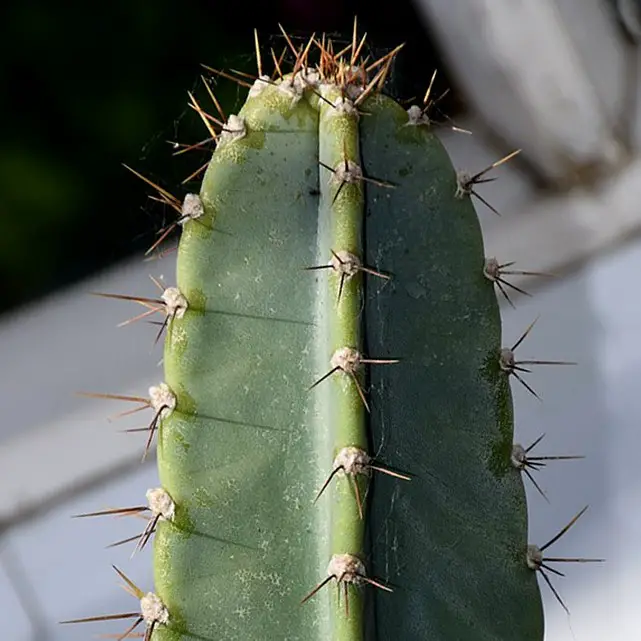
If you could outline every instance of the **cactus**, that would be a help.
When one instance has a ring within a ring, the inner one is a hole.
[[[352,46],[337,54],[331,41],[313,39],[295,52],[294,69],[284,75],[278,62],[275,78],[260,71],[239,114],[230,116],[218,131],[194,100],[217,143],[198,195],[189,193],[182,204],[162,189],[159,196],[179,211],[179,220],[161,235],[180,225],[176,288],[165,289],[160,299],[133,299],[165,315],[164,382],[151,389],[149,398],[117,396],[153,410],[145,454],[155,433],[161,487],[148,491],[148,505],[90,514],[152,514],[137,548],[153,538],[155,592],[145,593],[115,568],[141,602],[140,612],[109,616],[134,619],[127,633],[144,623],[146,639],[353,641],[429,639],[433,641],[535,641],[544,638],[542,604],[535,571],[544,569],[542,551],[528,542],[526,498],[521,473],[550,457],[527,457],[528,450],[514,444],[510,377],[528,386],[514,352],[529,330],[510,348],[502,348],[501,324],[495,284],[507,299],[504,264],[485,256],[479,223],[471,199],[490,168],[474,175],[457,173],[430,126],[426,104],[406,109],[384,93],[385,79],[397,49],[375,62],[363,61],[355,29]]]

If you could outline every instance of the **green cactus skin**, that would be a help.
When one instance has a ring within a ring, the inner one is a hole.
[[[457,176],[442,146],[425,125],[411,124],[407,112],[391,99],[374,92],[356,108],[343,108],[340,87],[327,81],[297,93],[289,75],[286,89],[259,80],[238,116],[226,128],[245,131],[220,142],[207,171],[200,193],[206,216],[185,224],[178,255],[178,287],[190,305],[183,317],[170,322],[165,351],[166,381],[177,397],[177,408],[161,422],[158,451],[161,483],[176,503],[175,521],[159,523],[155,544],[155,588],[170,614],[170,624],[156,627],[154,639],[263,639],[359,641],[365,639],[534,641],[543,637],[542,609],[536,579],[525,563],[527,520],[523,483],[510,463],[513,435],[512,404],[507,376],[499,369],[500,317],[492,284],[483,275],[484,255],[480,228],[469,196],[456,198]],[[337,473],[317,501],[312,501],[330,473],[337,453],[351,445],[413,477],[410,482],[382,473],[358,477],[360,504],[350,475]],[[342,554],[360,558],[369,577],[393,589],[341,584],[342,602],[337,602],[335,579],[301,605],[301,599],[325,578],[330,557]],[[332,355],[346,346],[373,358],[401,360],[369,367],[369,378],[340,370],[308,389],[333,367]],[[332,269],[307,272],[300,268],[328,264],[333,252],[347,251],[363,260],[364,265],[392,273],[389,283],[361,271],[349,278]],[[345,183],[340,170],[354,162],[367,176],[394,186],[355,179]],[[369,413],[360,397],[368,387]]]
[[[146,628],[155,641],[371,641],[542,641],[543,613],[535,573],[526,566],[527,512],[521,473],[512,465],[513,411],[508,375],[500,368],[501,322],[493,283],[485,277],[482,234],[469,194],[457,193],[457,173],[425,118],[417,118],[380,91],[387,61],[369,70],[371,85],[361,78],[365,63],[335,57],[325,44],[315,71],[299,56],[295,73],[277,81],[257,80],[237,117],[229,118],[200,188],[203,215],[184,217],[177,261],[177,286],[187,303],[168,323],[164,357],[165,381],[172,393],[157,433],[160,482],[175,504],[175,516],[158,521],[154,544],[155,589],[169,617]],[[351,452],[363,453],[360,467],[335,469],[335,462]],[[353,572],[328,580],[328,565],[347,559]],[[360,358],[388,361],[371,364],[336,360],[349,347]],[[374,273],[336,261],[347,251]]]
[[[366,232],[367,261],[383,265],[396,276],[390,286],[368,295],[365,310],[369,350],[403,354],[402,367],[371,371],[371,386],[376,405],[370,425],[373,449],[399,468],[410,470],[417,477],[402,487],[388,478],[376,478],[368,525],[372,542],[373,571],[403,588],[389,595],[376,593],[376,639],[501,640],[530,640],[543,638],[542,608],[536,579],[523,563],[523,548],[526,544],[527,516],[522,481],[510,464],[513,438],[512,400],[507,378],[499,368],[500,320],[495,294],[482,274],[484,259],[480,229],[470,199],[455,200],[456,176],[441,145],[426,127],[408,127],[406,112],[381,95],[366,104],[371,116],[362,119],[361,132],[364,172],[396,181],[399,188],[368,200]]]

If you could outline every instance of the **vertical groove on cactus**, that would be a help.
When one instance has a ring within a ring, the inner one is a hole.
[[[516,361],[514,351],[533,326],[509,349],[501,347],[501,325],[495,284],[508,301],[505,274],[529,274],[485,256],[480,227],[471,199],[486,173],[519,153],[514,152],[475,175],[456,173],[423,108],[405,109],[381,91],[394,51],[375,62],[361,60],[356,30],[351,48],[336,54],[330,41],[311,39],[296,55],[294,71],[273,81],[260,70],[242,109],[222,127],[199,194],[188,194],[183,203],[158,188],[162,200],[176,210],[180,218],[162,232],[153,249],[177,226],[182,230],[177,257],[177,287],[163,289],[160,300],[112,295],[148,306],[142,317],[163,310],[165,383],[150,389],[150,399],[100,394],[154,409],[144,454],[157,430],[160,488],[148,491],[148,505],[92,513],[79,516],[152,513],[148,527],[136,539],[138,550],[154,535],[155,592],[146,595],[117,569],[141,603],[141,612],[105,618],[133,618],[146,624],[145,641],[265,641],[415,641],[542,641],[543,615],[536,574],[545,558],[528,546],[525,492],[521,473],[553,457],[533,457],[514,442],[511,376],[533,391],[518,375],[520,363],[568,364],[562,361]],[[320,65],[309,66],[311,48],[320,49]]]

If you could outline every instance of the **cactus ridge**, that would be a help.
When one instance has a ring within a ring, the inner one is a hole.
[[[580,456],[535,456],[515,442],[510,376],[539,398],[521,375],[533,364],[571,364],[566,361],[516,360],[515,351],[533,328],[533,322],[511,347],[502,347],[497,291],[513,306],[505,288],[528,295],[504,276],[547,274],[509,269],[513,264],[486,257],[472,196],[498,213],[477,191],[492,171],[518,154],[517,150],[475,173],[456,171],[431,128],[433,74],[422,105],[405,109],[384,93],[385,81],[400,46],[373,62],[362,56],[366,38],[359,39],[355,23],[351,45],[340,51],[323,35],[297,47],[281,27],[293,60],[292,72],[283,73],[284,57],[274,58],[275,74],[265,75],[256,34],[258,73],[253,79],[216,71],[250,89],[241,111],[226,118],[207,83],[219,117],[207,114],[190,93],[190,104],[201,117],[216,147],[198,192],[180,200],[134,170],[178,216],[160,232],[146,254],[154,254],[178,227],[177,287],[166,287],[155,279],[160,298],[98,294],[143,305],[147,310],[121,324],[163,313],[156,341],[164,331],[164,381],[149,389],[149,397],[102,394],[93,396],[139,404],[126,414],[152,408],[143,459],[156,433],[160,487],[147,491],[148,505],[104,510],[76,516],[147,515],[143,533],[112,545],[135,541],[136,552],[153,539],[156,593],[144,593],[114,565],[130,592],[140,600],[140,611],[66,622],[135,618],[124,639],[144,622],[146,641],[265,639],[337,641],[391,640],[542,641],[543,613],[536,575],[539,571],[562,606],[566,607],[543,570],[550,568],[542,552],[568,530],[584,512],[541,548],[528,543],[523,472],[547,500],[531,473],[549,461]],[[334,583],[338,600],[328,593]]]

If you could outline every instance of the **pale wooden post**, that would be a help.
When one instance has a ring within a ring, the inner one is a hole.
[[[577,184],[607,174],[621,163],[633,141],[627,138],[637,114],[626,113],[630,84],[630,57],[639,53],[618,22],[614,7],[606,0],[415,0],[450,69],[474,110],[491,130],[505,141],[507,147],[523,148],[523,157],[545,181],[559,185]]]

